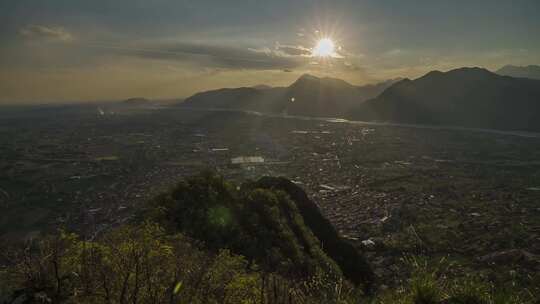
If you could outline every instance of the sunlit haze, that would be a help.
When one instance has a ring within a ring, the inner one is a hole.
[[[327,38],[322,38],[324,39],[319,40],[316,45],[312,52],[314,56],[325,57],[330,57],[335,54],[335,45],[333,41],[331,39]]]
[[[181,98],[209,89],[258,85],[287,86],[304,73],[339,78],[356,85],[374,83],[398,77],[417,78],[432,70],[446,71],[463,66],[476,66],[494,70],[508,64],[527,65],[540,63],[540,2],[536,0],[503,1],[443,1],[421,0],[413,1],[287,0],[265,1],[166,0],[68,1],[54,0],[44,1],[18,0],[0,2],[0,103],[6,104],[108,100],[115,100],[138,96],[153,98]]]
[[[540,294],[540,0],[27,0],[0,0],[0,252],[0,303],[117,304],[211,303],[446,304],[539,304]]]

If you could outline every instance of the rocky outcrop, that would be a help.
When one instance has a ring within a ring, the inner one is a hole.
[[[305,191],[286,178],[267,177],[263,177],[256,182],[256,187],[275,190],[285,191],[296,204],[303,218],[305,223],[319,240],[324,251],[330,257],[339,265],[346,278],[356,284],[365,283],[369,290],[372,286],[375,276],[370,266],[364,257],[354,246],[344,239],[339,236],[337,232],[328,220],[323,216],[315,202],[309,199]]]

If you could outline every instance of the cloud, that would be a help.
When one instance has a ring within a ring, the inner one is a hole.
[[[382,56],[387,57],[396,57],[403,56],[409,54],[409,52],[405,50],[397,48],[386,51],[382,55]]]
[[[355,71],[359,71],[363,69],[354,63],[349,61],[344,61],[343,64],[344,68],[350,70]]]
[[[286,45],[279,45],[279,43],[276,47],[276,50],[281,52],[286,55],[295,56],[309,56],[313,53],[311,49],[300,46]]]
[[[93,47],[110,49],[124,55],[150,59],[154,59],[175,61],[179,61],[198,64],[205,67],[216,68],[239,69],[268,70],[276,70],[293,69],[307,64],[308,60],[306,56],[304,51],[287,46],[283,49],[279,48],[272,49],[268,48],[248,48],[232,46],[199,44],[195,43],[168,43],[153,44],[131,47],[125,47],[102,45],[92,45]]]
[[[97,57],[121,57],[163,61],[176,66],[181,66],[186,69],[195,70],[205,69],[227,71],[241,70],[286,72],[293,71],[301,71],[312,68],[316,64],[320,69],[331,70],[338,72],[350,72],[362,70],[357,64],[358,58],[340,48],[338,56],[323,59],[312,56],[312,50],[301,45],[283,44],[277,42],[272,46],[233,45],[227,42],[219,44],[213,44],[202,42],[159,40],[153,41],[149,40],[122,44],[109,44],[102,42],[87,43],[80,41],[77,46],[94,48],[96,52],[88,52]]]
[[[44,39],[56,41],[64,41],[62,42],[72,41],[74,38],[72,34],[65,29],[61,27],[46,26],[40,25],[29,25],[20,29],[19,32],[22,36],[33,39],[33,38],[40,39]]]
[[[151,43],[142,43],[130,46],[90,45],[94,47],[109,49],[121,55],[143,58],[181,62],[207,68],[238,70],[277,70],[284,71],[301,69],[319,63],[320,59],[313,57],[311,49],[300,45],[290,45],[277,43],[272,47],[248,47],[184,42],[170,43],[172,42],[160,43],[153,42]],[[326,59],[324,66],[352,70],[358,70],[356,66],[347,59],[349,55],[353,59],[357,58],[341,49],[330,60]]]

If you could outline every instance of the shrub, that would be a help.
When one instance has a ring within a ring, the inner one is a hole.
[[[32,249],[25,250],[5,273],[4,281],[11,282],[11,299],[31,304],[39,299],[46,302],[59,303],[203,303],[254,303],[254,295],[260,294],[260,275],[256,272],[250,271],[244,258],[222,250],[215,256],[201,250],[189,239],[179,234],[167,236],[162,228],[154,224],[146,223],[140,226],[126,226],[115,230],[103,236],[99,241],[91,242],[81,240],[74,234],[61,233],[41,241]]]

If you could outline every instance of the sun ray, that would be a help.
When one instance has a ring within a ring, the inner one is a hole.
[[[321,38],[317,43],[315,47],[314,47],[312,51],[312,55],[318,57],[331,57],[335,55],[335,50],[336,48],[334,42],[329,38]]]

